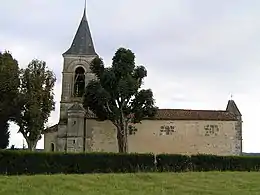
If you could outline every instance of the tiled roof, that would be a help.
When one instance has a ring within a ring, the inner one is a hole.
[[[159,109],[155,117],[150,119],[157,120],[217,120],[228,121],[237,120],[235,115],[232,113],[226,111],[220,110],[196,110],[178,109]],[[92,118],[96,118],[94,114],[90,113],[88,113],[87,116],[87,118],[91,119]]]
[[[43,133],[47,133],[56,132],[58,131],[58,124],[56,124],[52,126],[46,129],[45,129]]]
[[[226,111],[220,110],[197,110],[177,109],[159,109],[156,116],[155,115],[155,119],[160,120],[217,120],[228,121],[237,120],[235,115],[232,113]]]
[[[177,109],[159,109],[155,117],[153,118],[148,118],[146,119],[153,120],[203,120],[222,121],[237,121],[236,115],[232,113],[227,111],[219,110],[197,110]],[[46,132],[50,132],[57,131],[57,125],[55,125],[44,131]],[[89,119],[96,119],[95,115],[89,112],[88,112],[86,116]]]

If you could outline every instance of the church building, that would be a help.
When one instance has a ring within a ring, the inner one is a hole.
[[[128,152],[145,153],[149,153],[196,154],[201,153],[205,154],[226,155],[242,155],[242,116],[234,100],[229,100],[225,110],[198,110],[176,109],[159,109],[157,114],[154,119],[143,120],[140,124],[135,125],[137,130],[129,132],[128,141]],[[86,15],[86,8],[70,48],[63,54],[64,61],[62,75],[62,91],[60,105],[60,116],[58,124],[49,128],[44,131],[44,151],[51,151],[84,152],[118,152],[116,129],[110,121],[97,121],[95,115],[88,112],[82,107],[82,97],[85,88],[89,81],[96,78],[90,71],[90,63],[98,54],[96,53]]]

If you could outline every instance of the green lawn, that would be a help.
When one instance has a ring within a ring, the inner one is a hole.
[[[205,172],[203,173],[156,173],[146,174],[142,173],[136,174],[104,174],[82,175],[54,175],[20,176],[0,176],[0,195],[82,195],[95,195],[99,194],[104,195],[142,195],[155,195],[174,194],[183,195],[187,194],[192,195],[209,195],[213,194],[224,195],[234,194],[235,195],[260,194],[260,173],[252,172],[253,173],[245,172]]]

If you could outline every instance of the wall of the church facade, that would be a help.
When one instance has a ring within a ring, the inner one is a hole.
[[[57,149],[57,137],[58,133],[57,131],[55,132],[49,132],[44,134],[44,150],[47,151],[52,151],[52,146],[54,146],[54,151],[58,150]]]
[[[227,155],[239,155],[241,151],[241,125],[236,121],[200,121],[176,120],[172,121],[160,120],[145,120],[140,124],[136,124],[137,131],[131,135],[129,135],[128,144],[128,152],[148,153],[147,152],[157,153],[194,154],[202,153],[206,154]],[[108,121],[100,122],[90,119],[85,122],[87,126],[85,147],[87,152],[93,151],[108,152],[117,152],[118,150],[117,146],[116,131],[112,123]],[[50,151],[52,142],[56,140],[57,133],[47,133],[45,136],[45,150]]]
[[[135,125],[137,129],[136,134],[129,135],[128,146],[129,152],[138,152],[143,153],[147,152],[160,153],[193,154],[202,153],[224,155],[239,155],[241,151],[241,144],[239,131],[240,127],[236,121],[192,121],[182,120],[176,121],[154,120],[146,120],[141,123]],[[98,151],[117,152],[117,143],[115,131],[115,127],[109,122],[98,122],[94,120],[88,120],[88,133],[91,143],[89,146],[92,151]]]

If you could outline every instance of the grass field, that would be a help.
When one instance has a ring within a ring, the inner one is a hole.
[[[260,194],[260,173],[250,172],[205,172],[203,173],[156,173],[146,174],[142,173],[136,174],[104,174],[82,175],[52,175],[20,176],[0,176],[0,195],[81,195],[85,194],[90,195],[143,195],[170,195],[174,194],[183,195],[189,194],[190,195],[224,195],[237,194],[241,195],[254,194]]]

